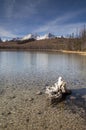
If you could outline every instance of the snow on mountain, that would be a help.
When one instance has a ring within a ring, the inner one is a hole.
[[[25,36],[20,40],[24,40],[33,39],[37,39],[38,35],[36,34],[29,34]]]
[[[56,36],[50,33],[49,33],[47,34],[46,34],[42,36],[37,37],[37,40],[50,39],[57,37]]]
[[[45,39],[51,39],[56,37],[53,35],[53,34],[49,33],[45,35]]]
[[[2,42],[6,42],[6,39],[2,39]]]
[[[21,40],[25,40],[32,39],[38,40],[49,39],[55,38],[55,35],[54,35],[50,33],[46,34],[42,36],[40,36],[36,34],[29,34],[23,37]]]
[[[7,38],[2,38],[2,40],[1,38],[2,42],[12,41],[11,40],[13,39]]]
[[[21,38],[22,37],[10,38],[4,38],[0,39],[3,41],[1,42],[12,41],[22,41],[32,39],[37,40],[50,39],[57,37],[56,36],[50,33],[44,35],[30,34],[29,34]]]

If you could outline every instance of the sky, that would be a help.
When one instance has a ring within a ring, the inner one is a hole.
[[[0,0],[0,37],[3,38],[8,38],[21,37],[26,35],[30,33],[33,33],[41,35],[45,34],[50,32],[57,36],[62,36],[60,35],[66,36],[73,33],[77,34],[83,28],[86,23],[86,0]]]

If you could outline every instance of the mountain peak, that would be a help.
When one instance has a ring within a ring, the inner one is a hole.
[[[55,35],[54,35],[50,33],[46,34],[42,36],[40,36],[36,34],[29,34],[23,37],[21,40],[25,40],[32,39],[38,40],[49,39],[55,38]]]
[[[46,39],[56,38],[55,37],[53,34],[49,33],[45,35],[46,37]]]

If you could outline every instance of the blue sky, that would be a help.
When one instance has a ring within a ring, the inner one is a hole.
[[[60,35],[64,35],[65,36],[74,32],[76,35],[76,32],[80,30],[86,23],[86,0],[0,0],[0,37],[21,37],[30,33],[35,33],[43,35],[44,34],[50,32],[58,36]]]

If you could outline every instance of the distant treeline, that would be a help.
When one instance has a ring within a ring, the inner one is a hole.
[[[32,41],[25,41],[19,42],[21,41],[17,42],[8,42],[0,43],[0,49],[22,49],[37,50],[64,50],[79,51],[86,51],[86,40],[82,38],[57,38],[53,39],[49,39],[43,40],[36,41],[38,40]]]

